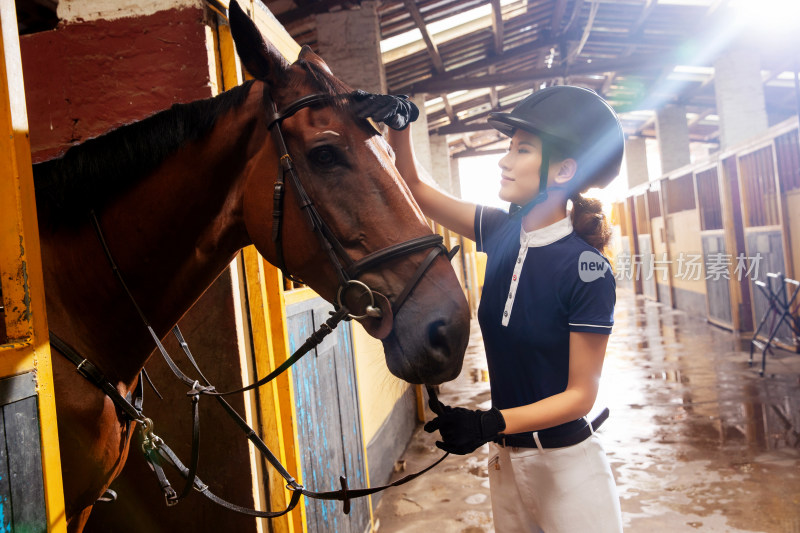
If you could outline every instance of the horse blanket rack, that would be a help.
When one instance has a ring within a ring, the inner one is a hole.
[[[749,366],[753,364],[754,354],[758,349],[761,353],[761,368],[758,375],[764,377],[767,353],[774,355],[773,347],[800,354],[800,316],[798,316],[800,288],[800,282],[793,279],[787,278],[780,273],[767,273],[767,282],[755,281],[755,284],[767,300],[768,310],[764,315],[757,327],[750,344]],[[780,336],[780,330],[785,324],[790,334],[788,339]]]

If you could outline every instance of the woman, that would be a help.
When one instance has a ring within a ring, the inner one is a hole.
[[[604,100],[588,89],[559,85],[534,92],[509,113],[490,113],[489,123],[510,138],[510,149],[500,162],[501,176],[500,198],[512,204],[511,214],[497,209],[475,205],[447,195],[420,179],[407,129],[391,129],[387,137],[397,156],[397,167],[425,215],[460,234],[475,240],[479,250],[488,253],[486,275],[478,316],[486,348],[493,408],[483,411],[436,405],[441,414],[425,426],[426,432],[441,431],[440,449],[464,455],[491,441],[489,472],[495,531],[532,533],[621,532],[620,506],[608,460],[594,431],[605,416],[590,425],[585,418],[595,401],[615,305],[615,281],[608,262],[600,253],[611,235],[598,201],[583,198],[580,193],[589,187],[605,187],[619,172],[625,142],[617,116]],[[572,201],[572,213],[567,212],[568,200]]]

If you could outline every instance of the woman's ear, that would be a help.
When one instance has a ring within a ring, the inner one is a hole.
[[[570,158],[568,158],[556,164],[558,165],[558,170],[554,179],[555,183],[561,185],[565,184],[574,177],[577,171],[577,160]]]

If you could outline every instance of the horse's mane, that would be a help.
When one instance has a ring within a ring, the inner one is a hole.
[[[64,225],[84,220],[90,209],[100,209],[109,201],[124,191],[139,179],[155,170],[165,159],[187,143],[202,137],[211,130],[219,116],[242,105],[253,83],[250,81],[214,97],[183,104],[178,104],[141,120],[121,127],[71,147],[60,156],[33,166],[37,205],[40,214],[51,224]]]
[[[37,205],[40,216],[51,226],[71,225],[85,221],[89,210],[99,210],[143,177],[151,173],[167,158],[188,142],[201,138],[211,130],[219,116],[243,104],[252,85],[252,80],[214,97],[183,104],[177,104],[142,120],[125,125],[72,147],[56,158],[37,164],[33,166]],[[298,87],[310,85],[316,90],[337,97],[348,95],[353,90],[314,61],[297,60],[297,64],[303,69],[305,76],[296,75],[288,82]],[[343,109],[348,103],[347,98],[334,98],[332,104]]]

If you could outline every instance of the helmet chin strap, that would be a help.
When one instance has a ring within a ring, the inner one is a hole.
[[[550,144],[547,142],[542,142],[542,155],[540,168],[539,185],[539,191],[536,197],[527,203],[523,205],[512,204],[508,214],[513,215],[517,215],[524,216],[532,210],[537,205],[543,202],[548,198],[547,189],[547,183],[549,174],[550,152],[551,154]],[[552,189],[558,187],[550,187]]]

